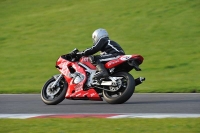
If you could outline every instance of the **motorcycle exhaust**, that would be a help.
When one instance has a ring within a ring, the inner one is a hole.
[[[140,84],[144,81],[145,81],[145,77],[140,77],[136,79],[135,80],[135,86],[136,86]]]

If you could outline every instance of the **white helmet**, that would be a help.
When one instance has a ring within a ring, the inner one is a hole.
[[[92,35],[92,37],[93,43],[97,43],[100,39],[105,37],[109,37],[108,34],[108,32],[104,29],[100,28],[96,30],[95,30]]]

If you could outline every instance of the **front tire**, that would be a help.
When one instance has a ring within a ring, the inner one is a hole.
[[[53,77],[47,81],[43,87],[41,91],[41,97],[43,102],[48,105],[55,105],[61,102],[65,99],[65,95],[67,90],[67,86],[68,86],[65,80],[64,79],[64,78],[59,81],[61,82],[57,83],[59,84],[54,87],[56,88],[51,88],[51,86],[55,81],[55,80]]]
[[[107,102],[111,104],[121,104],[125,102],[133,95],[135,88],[135,83],[134,79],[131,74],[130,74],[126,72],[118,72],[120,73],[113,74],[112,77],[123,77],[120,82],[121,82],[120,88],[117,91],[113,92],[108,91],[104,90],[103,91],[103,96],[106,102]]]

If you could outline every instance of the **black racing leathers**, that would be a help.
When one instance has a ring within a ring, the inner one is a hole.
[[[109,54],[120,55],[124,55],[125,53],[124,51],[119,44],[114,41],[113,41],[108,38],[103,38],[101,39],[90,48],[89,48],[84,51],[83,50],[83,55],[87,56],[92,55],[100,51],[104,53],[105,54]]]
[[[107,62],[108,61],[116,59],[119,55],[123,55],[125,54],[123,49],[121,48],[119,44],[114,41],[113,41],[108,38],[101,38],[99,41],[90,48],[89,48],[84,51],[83,50],[83,55],[87,56],[92,55],[100,51],[104,54],[100,55],[92,56],[89,57],[93,57],[92,59],[90,58],[91,59],[93,64],[95,63],[96,65],[96,67],[99,72],[94,75],[93,79],[98,79],[108,77],[109,75],[103,64]]]

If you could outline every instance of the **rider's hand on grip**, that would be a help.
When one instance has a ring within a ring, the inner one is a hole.
[[[76,53],[80,52],[79,51],[76,47],[74,50],[69,53],[70,54],[73,56],[77,54]]]
[[[77,52],[76,54],[78,58],[81,58],[83,56],[83,52]]]

